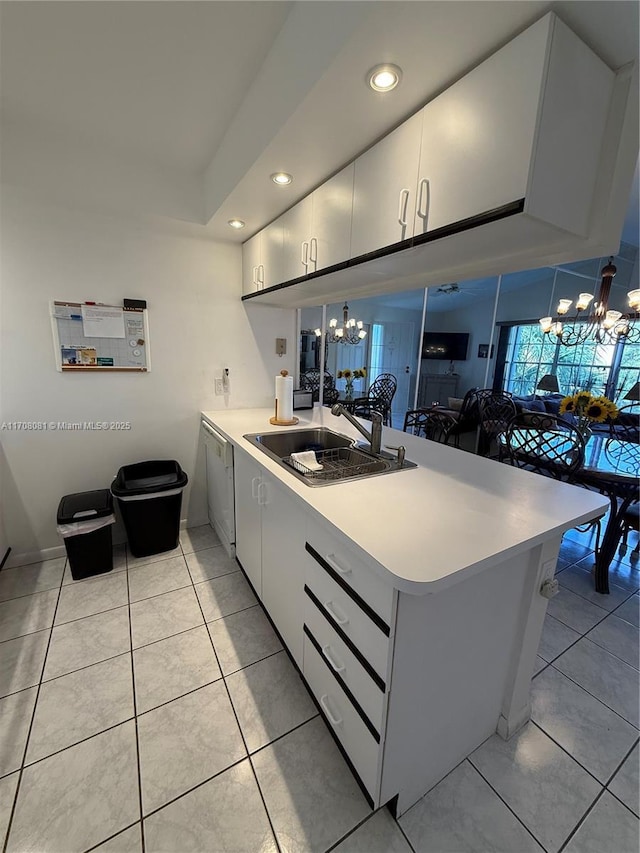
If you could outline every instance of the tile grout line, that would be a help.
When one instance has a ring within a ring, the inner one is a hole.
[[[31,715],[31,718],[20,765],[18,779],[14,795],[13,802],[6,829],[5,837],[2,848],[2,853],[6,853],[8,847],[9,839],[15,814],[23,776],[25,768],[25,761],[35,718],[39,697],[42,685],[42,678],[46,664],[52,637],[56,614],[62,591],[62,582],[67,563],[65,559],[65,565],[58,590],[58,594],[52,616],[52,623],[50,627],[50,632],[40,674],[40,678],[37,686],[36,695]]]
[[[104,844],[108,843],[122,834],[136,826],[141,825],[141,821],[137,821],[127,826],[95,845],[85,850],[84,853],[91,853],[100,848]]]
[[[261,799],[278,853],[281,853],[281,849],[263,793],[258,780],[257,776],[240,722],[237,715],[226,680],[205,616],[204,612],[192,578],[192,583],[194,591],[205,625],[212,649],[222,675],[222,679],[230,706],[232,710],[244,747],[251,771]]]
[[[136,749],[136,763],[138,787],[138,794],[140,821],[141,847],[141,853],[145,853],[146,848],[145,843],[145,835],[143,817],[142,786],[140,748],[138,724],[137,704],[133,644],[131,611],[129,578],[128,555],[127,557],[127,568],[126,572],[128,609],[128,614],[130,649],[131,682],[133,705]]]
[[[604,786],[584,814],[571,831],[557,852],[562,853],[572,839],[584,823],[606,791]]]
[[[472,753],[464,759],[468,761],[471,766],[479,775],[515,818],[518,822],[542,849],[546,853],[550,853],[550,851],[546,848],[542,842],[524,822],[504,798],[496,789],[471,759]]]
[[[573,678],[562,671],[552,663],[547,665],[550,666],[557,672],[563,675],[576,685],[586,692],[590,696],[595,699],[629,725],[637,730],[638,728],[637,724],[629,720],[618,711],[613,708],[601,699],[593,694]]]

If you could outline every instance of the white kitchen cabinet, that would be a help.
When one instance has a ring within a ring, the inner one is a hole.
[[[426,233],[523,199],[526,211],[580,234],[585,234],[614,75],[559,19],[550,14],[537,22],[424,107],[418,190],[414,235]]]
[[[305,517],[302,505],[267,472],[242,450],[236,450],[234,471],[236,511],[236,556],[259,597],[264,604],[296,662],[302,666],[302,560],[304,552]]]
[[[259,290],[262,232],[259,232],[244,243],[242,247],[242,264],[243,278],[242,291],[243,295],[249,295]]]
[[[309,238],[309,272],[315,272],[348,260],[350,255],[353,197],[353,188],[355,165],[351,163],[314,191],[312,195],[312,220]]]
[[[281,282],[283,278],[283,228],[280,220],[276,220],[243,244],[242,253],[243,275],[243,295],[251,294]]]
[[[236,447],[234,458],[235,509],[236,523],[236,556],[252,584],[258,596],[262,596],[261,518],[260,491],[263,469],[246,453]]]
[[[355,164],[351,245],[351,257],[357,257],[412,237],[414,224],[422,126],[422,113],[417,113],[362,155],[356,159]]]
[[[554,14],[549,12],[355,160],[350,257],[361,261],[320,280],[315,277],[258,299],[268,305],[297,307],[402,290],[454,280],[483,277],[608,253],[615,239],[613,222],[625,215],[625,193],[619,191],[637,160],[637,145],[631,138],[637,125],[637,81],[626,68],[615,73]],[[396,247],[382,257],[362,261],[363,256],[406,240],[412,242],[401,251]],[[314,262],[315,243],[310,242],[308,272],[324,267],[318,242],[318,262]]]
[[[283,253],[282,276],[281,281],[289,281],[306,275],[309,270],[310,237],[312,218],[312,197],[310,194],[276,220],[281,223],[283,231]]]
[[[302,561],[304,550],[306,516],[303,505],[271,476],[264,473],[261,499],[262,525],[261,547],[262,551],[262,601],[297,664],[302,667],[303,627],[303,602]]]

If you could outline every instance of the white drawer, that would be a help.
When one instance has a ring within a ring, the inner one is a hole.
[[[327,574],[309,555],[305,567],[305,594],[307,599],[326,614],[329,622],[333,621],[351,641],[382,679],[386,680],[390,639],[352,597]]]
[[[377,802],[379,754],[382,746],[376,741],[347,697],[308,637],[304,635],[303,672],[308,684],[319,703],[328,724],[336,735],[373,800]]]
[[[345,540],[329,532],[317,523],[308,525],[307,542],[328,565],[330,570],[343,580],[369,605],[386,624],[393,634],[392,616],[394,589],[368,564],[366,555]]]
[[[385,698],[384,680],[375,674],[369,672],[320,612],[314,603],[306,596],[304,615],[305,625],[311,633],[320,647],[322,654],[335,672],[339,675],[379,734],[381,734],[384,720]]]

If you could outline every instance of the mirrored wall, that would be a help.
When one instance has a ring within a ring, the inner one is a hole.
[[[492,388],[523,396],[553,393],[564,395],[584,388],[621,402],[640,377],[640,342],[599,343],[592,340],[570,347],[555,335],[542,333],[539,319],[555,315],[559,298],[576,300],[582,291],[597,295],[606,259],[597,258],[555,268],[549,267],[490,278],[444,283],[430,288],[326,305],[327,340],[323,353],[315,330],[323,327],[322,307],[300,310],[301,335],[300,372],[324,365],[326,387],[335,389],[342,400],[350,389],[343,372],[365,369],[366,377],[353,380],[352,394],[364,397],[372,381],[382,373],[392,374],[398,383],[392,405],[393,426],[402,428],[406,410],[438,404],[451,407],[451,400],[461,400],[471,388]],[[617,268],[609,300],[609,308],[628,313],[628,291],[638,287],[638,249],[623,243],[614,261]],[[551,375],[558,379],[558,393],[544,387],[543,377]],[[336,333],[343,329],[346,309],[350,341]]]

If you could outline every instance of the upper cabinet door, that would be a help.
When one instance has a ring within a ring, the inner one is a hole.
[[[283,244],[283,231],[282,222],[278,218],[261,232],[262,237],[261,246],[261,263],[259,271],[259,289],[263,289],[282,282],[283,278],[284,255]]]
[[[413,116],[357,159],[355,163],[351,257],[356,257],[409,238],[413,237],[422,124],[422,112]]]
[[[309,272],[314,272],[348,260],[350,256],[351,233],[353,201],[354,163],[351,163],[329,180],[315,190],[312,195],[312,224],[309,248]]]
[[[259,232],[243,244],[242,249],[242,267],[243,271],[242,294],[245,295],[251,294],[259,290],[261,254],[261,238],[262,232]]]
[[[281,281],[289,281],[305,275],[309,272],[309,262],[312,210],[312,197],[310,194],[276,220],[282,224],[284,249],[282,273]]]
[[[415,222],[415,236],[524,198],[526,193],[545,67],[545,52],[550,22],[545,18],[527,30],[424,107],[418,191]]]

